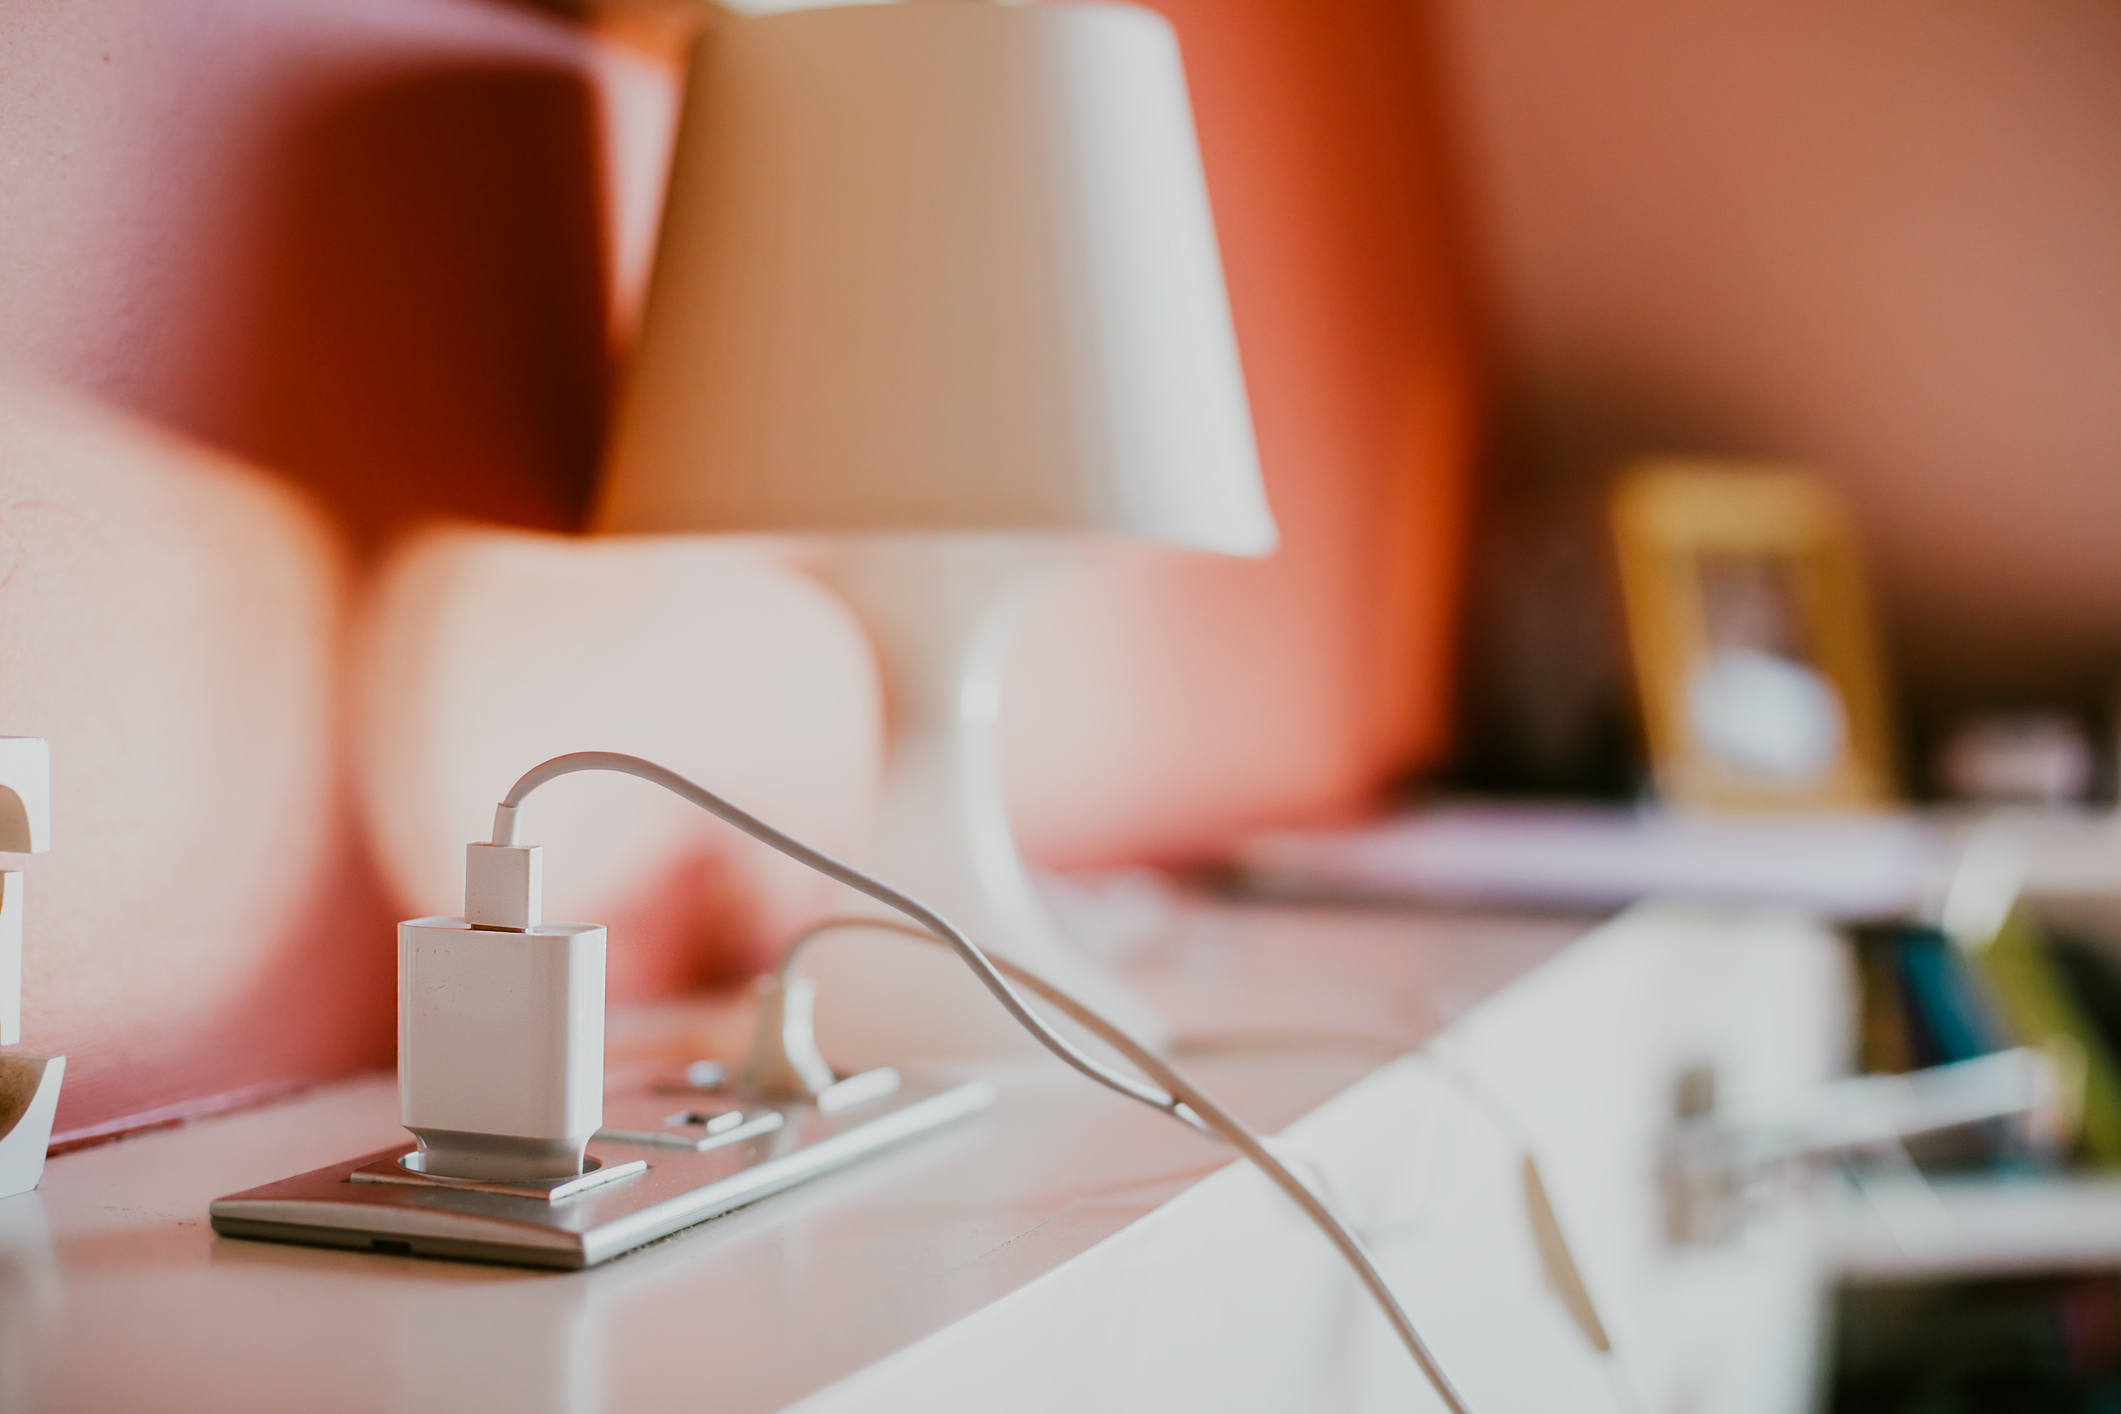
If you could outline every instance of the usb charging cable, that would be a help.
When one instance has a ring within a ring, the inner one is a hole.
[[[667,789],[775,850],[907,917],[917,928],[871,919],[858,920],[865,927],[885,927],[942,943],[956,953],[1015,1020],[1056,1057],[1094,1082],[1230,1144],[1296,1203],[1347,1261],[1446,1407],[1455,1414],[1469,1414],[1469,1406],[1450,1381],[1355,1233],[1254,1133],[1171,1066],[1086,1005],[1010,962],[990,957],[945,918],[912,897],[809,846],[671,770],[636,756],[584,751],[553,758],[532,769],[515,783],[496,811],[492,845],[516,849],[520,806],[535,789],[560,776],[583,771],[608,771],[634,776]],[[1019,995],[1012,982],[1039,996],[1105,1042],[1155,1083],[1147,1085],[1103,1066],[1051,1028]],[[856,920],[834,920],[811,930],[801,941]]]

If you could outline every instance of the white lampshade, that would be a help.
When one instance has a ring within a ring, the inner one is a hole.
[[[619,531],[1014,531],[1106,533],[1234,554],[1264,554],[1276,540],[1264,494],[1179,54],[1172,30],[1153,12],[1121,5],[1022,6],[914,2],[726,20],[709,30],[694,60],[650,300],[603,483],[598,528]]]

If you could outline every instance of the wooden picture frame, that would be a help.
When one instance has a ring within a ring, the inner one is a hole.
[[[1611,503],[1618,565],[1641,714],[1657,794],[1672,805],[1728,809],[1866,809],[1887,806],[1896,796],[1895,743],[1855,533],[1837,499],[1822,483],[1792,468],[1664,459],[1631,467],[1617,485]]]

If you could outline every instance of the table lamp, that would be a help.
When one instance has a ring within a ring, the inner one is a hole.
[[[1155,1037],[1154,1015],[1065,943],[1027,878],[1005,815],[994,741],[1003,660],[1016,610],[1042,580],[1103,544],[1133,542],[1255,556],[1274,546],[1177,43],[1160,16],[1126,5],[1013,6],[914,2],[723,20],[705,34],[692,65],[651,289],[594,518],[600,531],[797,535],[820,547],[816,568],[864,622],[878,657],[888,722],[876,841],[862,865],[934,906],[979,941]],[[938,951],[877,944],[819,950],[819,1036],[827,1043],[926,1055],[1015,1050],[1021,1032]]]

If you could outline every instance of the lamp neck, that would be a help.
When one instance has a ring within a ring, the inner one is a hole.
[[[879,538],[858,540],[821,569],[823,575],[860,617],[875,650],[886,706],[887,732],[893,744],[942,726],[951,733],[990,734],[997,719],[1008,643],[1023,608],[1048,579],[1084,557],[1084,551],[1064,543],[1037,539]]]

